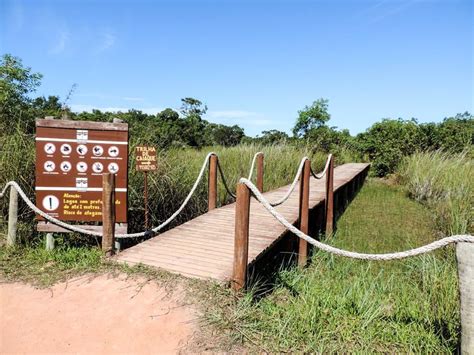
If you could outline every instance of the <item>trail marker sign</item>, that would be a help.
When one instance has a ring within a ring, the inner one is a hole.
[[[115,207],[116,223],[127,223],[128,131],[128,125],[124,123],[110,123],[45,119],[37,119],[36,124],[36,206],[51,216],[64,221],[102,221],[102,174],[108,172],[116,174]],[[43,221],[42,217],[38,215],[38,220]]]
[[[157,161],[156,148],[148,146],[137,146],[135,151],[136,155],[136,170],[139,171],[144,171],[144,172],[157,170]]]

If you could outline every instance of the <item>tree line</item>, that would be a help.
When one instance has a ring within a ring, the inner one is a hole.
[[[68,106],[71,91],[63,102],[58,96],[39,97],[33,98],[33,94],[41,82],[42,74],[33,72],[30,67],[25,67],[20,59],[5,53],[0,61],[0,136],[21,132],[25,134],[34,134],[34,122],[37,117],[53,116],[64,119],[109,122],[115,117],[129,123],[131,139],[164,149],[172,147],[186,147],[199,148],[216,145],[231,146],[254,143],[262,145],[284,144],[303,145],[315,151],[331,152],[335,154],[350,154],[354,160],[367,160],[372,163],[374,175],[384,176],[395,171],[398,163],[402,158],[417,151],[436,150],[444,150],[454,152],[466,151],[470,156],[474,156],[473,150],[474,136],[474,117],[467,112],[448,117],[439,123],[420,123],[415,119],[383,119],[370,127],[364,132],[352,137],[347,129],[340,129],[328,125],[331,117],[329,111],[328,100],[320,98],[299,111],[291,135],[277,130],[268,130],[256,137],[246,136],[243,128],[237,125],[232,126],[212,123],[203,118],[207,111],[207,106],[197,98],[187,97],[181,99],[181,106],[178,111],[168,108],[155,115],[132,109],[126,112],[105,112],[99,111],[73,113]]]

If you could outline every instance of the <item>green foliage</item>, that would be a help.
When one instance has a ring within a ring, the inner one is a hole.
[[[418,124],[416,120],[390,119],[385,119],[372,125],[367,131],[357,136],[357,148],[363,154],[367,154],[372,164],[372,171],[377,176],[384,176],[395,172],[403,158],[417,152],[437,150],[439,149],[456,153],[466,150],[471,155],[473,151],[474,135],[474,121],[473,116],[467,113],[444,119],[441,123]]]
[[[211,123],[206,126],[204,133],[204,138],[207,145],[235,146],[241,142],[245,135],[243,129],[237,125],[232,126],[228,126],[220,124],[215,124]]]
[[[386,119],[376,123],[365,132],[357,136],[362,152],[367,153],[372,164],[372,169],[376,176],[384,176],[395,171],[395,169],[402,158],[417,151],[420,147],[420,142],[423,144],[424,137],[416,121],[399,119],[398,120]]]
[[[102,258],[102,251],[98,248],[77,247],[75,248],[58,248],[49,252],[43,247],[0,247],[0,275],[5,279],[9,281],[18,281],[29,282],[42,287],[49,286],[59,281],[65,280],[70,277],[86,273],[92,273],[105,270]]]
[[[286,145],[274,146],[248,145],[240,145],[235,147],[212,146],[201,149],[181,148],[170,148],[158,151],[158,171],[148,174],[149,198],[149,207],[151,223],[155,226],[167,219],[179,206],[188,194],[198,174],[207,153],[213,151],[218,154],[230,188],[234,189],[239,178],[248,175],[253,155],[259,151],[264,151],[266,171],[273,171],[265,177],[265,190],[273,189],[290,183],[296,171],[299,160],[306,155],[312,159],[313,168],[317,171],[322,169],[327,155],[317,152],[312,152],[302,147]],[[15,134],[2,138],[6,146],[11,147],[5,153],[0,155],[0,187],[10,180],[18,181],[30,198],[34,200],[34,166],[35,162],[34,137],[18,129]],[[143,174],[135,171],[135,145],[147,142],[138,136],[131,136],[129,163],[129,204],[128,220],[130,232],[143,230]],[[184,222],[207,211],[207,186],[205,178],[188,205],[171,227]],[[26,205],[20,202],[20,238],[23,243],[36,245],[38,240],[34,227],[34,215]],[[6,221],[3,217],[8,215],[8,199],[0,199],[0,234],[6,234]],[[223,204],[233,201],[219,182],[219,203]],[[67,235],[67,239],[77,239],[78,236]],[[79,241],[84,244],[87,237],[82,237]],[[340,164],[345,161],[339,159]]]
[[[243,342],[250,352],[285,353],[447,353],[456,352],[459,336],[458,288],[454,253],[449,248],[434,254],[404,260],[388,262],[361,261],[332,256],[322,252],[316,252],[309,267],[303,270],[296,268],[279,272],[274,291],[256,300],[251,293],[237,299],[229,295],[222,295],[220,299],[214,299],[206,310],[205,319],[222,332],[227,332],[234,339]],[[363,252],[385,252],[401,250],[424,244],[436,238],[430,214],[423,206],[407,198],[402,190],[377,182],[368,182],[338,222],[337,234],[328,242],[338,247]],[[252,292],[259,292],[257,284]]]
[[[34,119],[31,114],[30,109],[31,100],[28,95],[36,90],[40,83],[42,75],[38,73],[33,73],[30,68],[24,67],[20,59],[9,54],[4,54],[0,60],[0,131],[4,134],[12,133],[12,127],[15,127],[18,121],[22,121],[29,133],[32,132],[34,127]]]
[[[398,174],[399,179],[406,187],[411,197],[427,205],[435,212],[438,228],[446,235],[474,233],[474,216],[473,212],[474,200],[474,160],[468,156],[466,152],[454,154],[438,151],[425,153],[417,153],[403,159]]]
[[[433,148],[437,149],[438,148],[455,153],[458,153],[464,150],[468,147],[472,147],[474,143],[474,117],[467,112],[462,114],[458,114],[454,117],[446,118],[437,127],[436,137],[439,146],[435,144]]]
[[[298,111],[298,116],[297,121],[293,129],[293,134],[298,137],[306,137],[309,132],[314,129],[320,127],[324,125],[328,122],[330,118],[330,114],[328,112],[328,100],[321,98],[313,102],[312,106],[307,106],[302,110]]]

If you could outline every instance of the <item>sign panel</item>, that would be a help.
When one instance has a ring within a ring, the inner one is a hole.
[[[136,155],[136,171],[153,171],[157,170],[157,163],[156,148],[147,146],[137,146],[135,151]]]
[[[53,217],[67,221],[102,221],[102,174],[108,172],[116,174],[116,223],[127,223],[128,132],[128,125],[123,123],[106,123],[79,121],[46,120],[36,120],[36,206]],[[44,219],[38,215],[39,220]]]

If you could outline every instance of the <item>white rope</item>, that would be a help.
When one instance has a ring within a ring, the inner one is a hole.
[[[259,191],[253,183],[247,179],[241,177],[240,182],[246,185],[252,192],[256,198],[267,210],[273,216],[284,226],[290,231],[300,238],[305,240],[309,243],[322,250],[337,255],[356,259],[369,260],[392,260],[406,258],[430,252],[443,247],[452,243],[463,242],[467,242],[474,243],[474,236],[468,235],[457,235],[446,237],[421,247],[405,251],[392,253],[380,254],[370,254],[347,251],[328,245],[314,239],[301,231],[288,221],[279,213],[271,205]]]
[[[300,178],[305,162],[305,161],[309,159],[307,157],[303,157],[301,161],[294,179],[287,192],[282,198],[274,202],[269,202],[270,206],[276,206],[280,205],[286,201],[294,190]],[[247,179],[242,178],[241,181],[243,180],[251,182]]]
[[[297,172],[293,181],[290,187],[284,196],[280,199],[274,202],[269,203],[273,206],[277,206],[280,205],[286,201],[290,196],[296,187],[301,175],[305,161],[309,159],[307,157],[303,157],[299,166]],[[218,158],[218,168],[225,188],[229,194],[235,199],[237,195],[230,190]],[[250,170],[249,177],[250,181],[252,176],[255,165],[256,159],[259,154],[264,154],[261,152],[257,152],[254,156]],[[329,162],[329,157],[328,160]]]
[[[15,181],[10,181],[5,186],[0,194],[0,198],[4,196],[8,187],[15,188],[28,206],[36,213],[52,223],[69,230],[80,233],[101,237],[102,233],[85,229],[78,226],[74,226],[52,217],[35,206],[35,205],[26,195],[19,185]],[[191,198],[198,186],[204,175],[210,156],[216,154],[211,152],[206,156],[198,176],[186,198],[181,205],[168,219],[158,226],[151,230],[156,233],[166,226],[180,214]],[[144,232],[125,234],[116,234],[115,238],[126,238],[141,237],[151,232],[149,231],[144,231]]]
[[[316,179],[320,179],[326,174],[330,164],[332,158],[332,154],[329,154],[327,159],[326,162],[325,166],[322,172],[316,175],[311,167],[311,172],[312,176]]]
[[[248,180],[251,180],[252,178],[253,173],[255,166],[257,157],[260,155],[263,155],[263,152],[258,151],[254,156],[251,165],[248,176]]]

